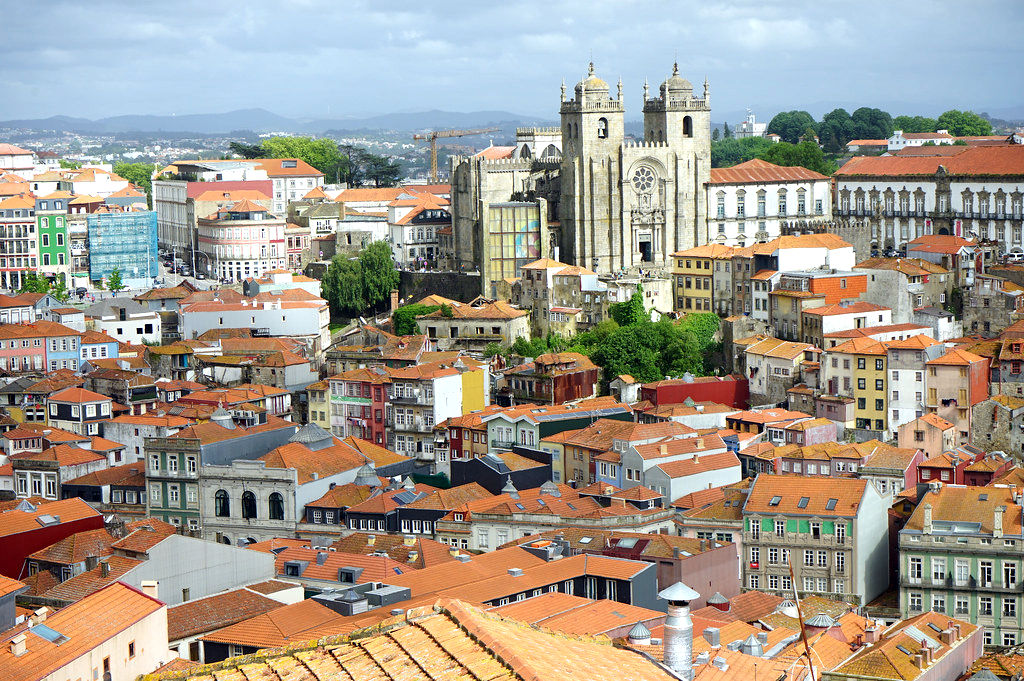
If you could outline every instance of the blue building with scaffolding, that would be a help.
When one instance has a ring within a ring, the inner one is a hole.
[[[97,213],[91,214],[87,217],[90,279],[95,282],[107,279],[116,267],[119,271],[127,289],[150,288],[159,270],[157,235],[157,217],[155,211],[133,211],[129,212]]]

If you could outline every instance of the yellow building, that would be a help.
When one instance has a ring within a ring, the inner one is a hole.
[[[712,311],[713,293],[713,261],[722,258],[731,258],[733,251],[731,247],[719,244],[707,244],[693,248],[673,253],[674,306],[677,311],[685,312],[698,311]]]
[[[327,381],[320,381],[309,385],[306,389],[308,398],[308,422],[313,423],[321,427],[330,432],[331,428],[330,419],[330,408],[329,387]]]
[[[822,371],[826,393],[853,397],[855,401],[855,428],[859,430],[888,431],[887,410],[888,378],[886,344],[870,338],[856,338],[827,350],[822,363]]]

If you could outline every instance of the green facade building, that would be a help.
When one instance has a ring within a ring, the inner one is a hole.
[[[926,611],[940,612],[984,627],[985,645],[1012,646],[1022,643],[1022,606],[1024,602],[1022,514],[1020,492],[1011,487],[995,486],[988,487],[948,485],[934,482],[925,494],[899,536],[899,584],[901,617],[911,617]]]

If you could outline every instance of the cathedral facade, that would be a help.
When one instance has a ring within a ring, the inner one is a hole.
[[[692,84],[679,75],[677,66],[661,86],[659,94],[651,98],[645,83],[643,102],[643,141],[625,138],[624,125],[625,107],[621,80],[615,97],[610,96],[608,84],[597,76],[591,63],[588,76],[576,85],[573,99],[567,99],[563,84],[561,108],[562,154],[559,209],[561,258],[603,274],[624,270],[663,268],[669,264],[671,254],[706,242],[706,200],[704,187],[710,178],[710,91],[705,80],[702,96],[695,96]]]

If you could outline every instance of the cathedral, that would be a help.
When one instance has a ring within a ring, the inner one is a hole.
[[[516,146],[490,147],[470,158],[452,158],[453,260],[461,270],[484,266],[489,256],[483,240],[489,207],[504,202],[536,201],[543,206],[550,229],[550,245],[544,243],[543,256],[591,269],[603,276],[625,271],[664,269],[670,264],[670,254],[707,242],[705,185],[710,178],[710,95],[706,79],[700,96],[695,95],[692,84],[680,75],[677,64],[654,97],[645,82],[643,90],[643,140],[625,135],[625,104],[621,79],[612,98],[608,84],[596,75],[592,62],[587,76],[576,85],[571,99],[562,84],[559,128],[519,129]]]
[[[671,253],[706,242],[706,211],[704,187],[710,176],[710,97],[706,80],[701,97],[695,96],[692,84],[679,74],[677,65],[652,98],[645,83],[643,101],[643,141],[624,138],[625,105],[621,80],[615,97],[610,97],[608,84],[597,76],[591,63],[588,76],[576,85],[573,99],[567,99],[564,84],[560,109],[563,153],[560,174],[560,213],[562,258],[601,273],[668,265]]]

